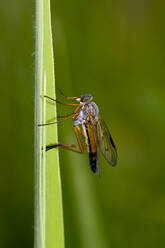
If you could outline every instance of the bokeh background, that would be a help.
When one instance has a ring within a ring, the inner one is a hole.
[[[101,176],[94,175],[90,170],[87,153],[83,156],[65,151],[60,151],[61,168],[65,225],[66,248],[115,248],[124,247],[131,248],[156,247],[163,248],[165,241],[165,142],[165,116],[164,112],[165,100],[165,74],[164,70],[165,64],[164,1],[96,0],[85,1],[67,0],[60,1],[54,0],[52,4],[52,18],[56,76],[56,85],[68,95],[75,96],[90,92],[99,106],[101,114],[109,127],[117,147],[119,158],[118,166],[114,169],[107,164],[100,154],[100,164]],[[33,240],[34,224],[33,220],[34,192],[34,157],[33,153],[34,143],[34,117],[35,27],[35,2],[23,0],[11,1],[1,1],[0,16],[1,37],[0,43],[1,111],[1,141],[0,146],[1,154],[0,193],[0,247],[6,248],[13,247],[33,247]],[[72,129],[72,122],[68,121],[59,127],[59,140],[65,143],[74,143],[75,139]],[[59,106],[58,111],[63,114],[74,111],[68,107]]]

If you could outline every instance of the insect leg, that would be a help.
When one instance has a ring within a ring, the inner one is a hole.
[[[59,143],[59,144],[50,145],[46,146],[46,151],[47,151],[54,148],[58,147],[62,147],[69,150],[73,150],[77,152],[80,152],[74,149],[71,148],[79,148],[79,147],[75,145],[71,145],[63,144]]]
[[[59,147],[61,147],[67,150],[68,150],[82,154],[84,151],[84,147],[80,139],[79,133],[79,129],[76,127],[74,127],[74,130],[78,144],[78,146],[74,145],[68,145],[59,143],[59,144],[52,145],[46,146],[46,151],[47,151],[54,148]],[[79,148],[79,150],[75,149],[73,148]]]
[[[79,128],[80,127],[76,126],[75,125],[74,130],[78,144],[81,152],[84,152],[84,148],[81,141],[79,134],[80,133],[81,133]]]
[[[68,106],[78,106],[81,104],[73,104],[63,103],[59,101],[48,96],[44,95],[44,97],[50,100],[63,105]]]
[[[57,118],[65,118],[75,114],[75,112],[72,113],[64,116],[57,116]]]
[[[64,121],[72,118],[72,116],[74,120],[78,115],[82,107],[82,105],[78,105],[80,106],[76,109],[78,110],[74,110],[76,111],[72,113],[67,115],[68,116],[61,116],[61,118],[65,118],[62,120],[61,120],[49,123],[43,124],[38,124],[38,126],[45,126],[55,124],[60,123]],[[60,118],[60,116],[58,117]]]
[[[58,121],[53,122],[44,124],[38,124],[39,128],[41,126],[46,126],[55,124],[63,122],[66,120],[71,119],[73,117],[74,113],[70,114],[63,119]]]

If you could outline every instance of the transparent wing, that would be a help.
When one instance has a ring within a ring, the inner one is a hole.
[[[110,165],[115,166],[117,163],[117,151],[115,145],[108,128],[105,123],[103,119],[99,116],[99,119],[97,123],[97,134],[99,147],[103,155]]]

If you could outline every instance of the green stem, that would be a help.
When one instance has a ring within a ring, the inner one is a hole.
[[[46,123],[57,116],[56,113],[56,104],[52,105],[42,96],[47,95],[55,99],[55,87],[54,64],[52,38],[50,6],[50,0],[37,0],[36,3],[36,77],[35,100],[35,168],[35,241],[35,248],[64,248],[63,212],[62,206],[61,182],[59,164],[59,156],[58,149],[53,149],[47,152],[45,150],[46,145],[50,144],[54,144],[58,142],[57,127],[56,125],[45,127],[38,127],[37,124]]]

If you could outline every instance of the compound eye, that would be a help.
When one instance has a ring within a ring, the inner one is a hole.
[[[88,97],[84,97],[83,101],[85,102],[89,100],[89,98]]]
[[[86,94],[82,96],[81,99],[82,102],[86,102],[91,101],[93,97],[92,96],[91,94]]]

